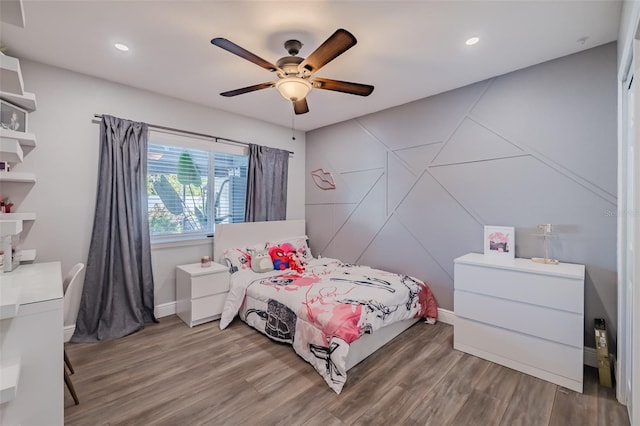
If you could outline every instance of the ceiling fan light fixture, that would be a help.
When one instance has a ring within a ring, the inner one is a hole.
[[[298,77],[285,77],[278,80],[275,85],[281,95],[286,99],[290,101],[296,101],[304,99],[312,88],[311,83],[306,79]]]

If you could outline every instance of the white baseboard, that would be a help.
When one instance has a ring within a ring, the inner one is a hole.
[[[455,313],[452,311],[440,308],[438,308],[438,321],[451,325],[455,325]]]
[[[172,302],[163,304],[159,305],[156,305],[154,311],[154,315],[158,318],[164,317],[176,314],[176,302]],[[64,326],[64,343],[69,342],[75,331],[75,325],[68,326]]]
[[[598,368],[597,353],[595,348],[588,347],[584,347],[583,363],[588,366]],[[438,308],[438,320],[443,323],[451,325],[455,325],[456,317],[455,313],[452,311],[440,308]],[[615,361],[615,357],[610,353],[610,358]],[[615,362],[612,363],[615,365]]]
[[[155,307],[154,314],[156,318],[160,318],[176,314],[177,312],[176,306],[176,302],[170,302],[165,304],[157,305]]]

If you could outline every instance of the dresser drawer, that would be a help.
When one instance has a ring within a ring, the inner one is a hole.
[[[225,272],[210,274],[191,277],[191,298],[197,298],[209,295],[224,293],[229,291],[229,274]]]
[[[454,349],[461,350],[544,379],[553,381],[548,374],[552,374],[561,378],[566,378],[576,382],[575,388],[561,380],[555,382],[582,393],[583,369],[583,349],[564,345],[496,327],[468,320],[460,317],[456,322],[454,332]]]
[[[457,317],[461,317],[534,336],[583,349],[583,316],[578,314],[519,302],[456,290],[454,296],[455,313]]]
[[[455,268],[455,289],[538,305],[561,310],[582,314],[584,310],[584,302],[583,281],[565,277],[489,267],[456,263]]]

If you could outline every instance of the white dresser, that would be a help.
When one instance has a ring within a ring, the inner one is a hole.
[[[176,266],[176,273],[177,315],[190,327],[220,318],[229,288],[229,274],[227,266],[212,262],[210,267],[203,267],[198,263]]]
[[[584,290],[584,265],[562,263],[553,265],[535,263],[528,259],[504,259],[472,253],[455,259],[454,278],[454,307],[456,318],[454,329],[454,348],[582,393],[583,389]]]

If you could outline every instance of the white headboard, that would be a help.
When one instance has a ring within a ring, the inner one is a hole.
[[[224,251],[231,248],[241,248],[269,241],[285,239],[288,237],[306,236],[304,220],[286,220],[282,221],[252,222],[228,224],[218,224],[215,226],[214,245],[214,262],[220,262]]]

